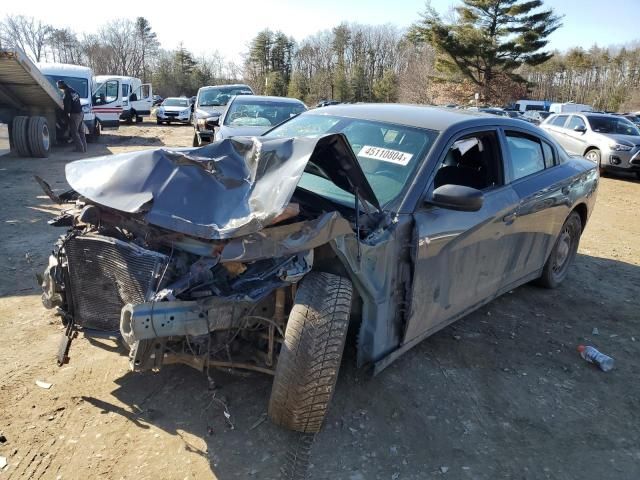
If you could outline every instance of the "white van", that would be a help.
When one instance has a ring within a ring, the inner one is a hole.
[[[142,122],[142,117],[150,115],[153,102],[153,92],[151,83],[143,84],[139,78],[126,76],[104,75],[95,77],[96,84],[100,84],[110,80],[118,80],[121,86],[122,106],[122,112],[119,118],[130,123],[134,121],[138,122]]]
[[[516,102],[515,106],[515,110],[519,111],[522,113],[532,110],[539,111],[546,111],[550,102],[545,101],[531,100],[525,100],[521,99]]]
[[[583,112],[593,112],[593,107],[589,105],[583,104],[577,104],[573,102],[567,102],[565,103],[552,103],[549,109],[550,113],[560,113]]]
[[[50,83],[57,89],[56,80],[62,80],[79,93],[83,110],[85,124],[91,137],[96,137],[100,135],[103,128],[119,128],[119,116],[122,112],[122,98],[120,94],[120,82],[116,79],[111,79],[96,85],[92,70],[88,67],[68,64],[50,63],[39,63],[37,66]]]

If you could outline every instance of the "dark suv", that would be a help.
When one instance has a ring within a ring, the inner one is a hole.
[[[222,85],[201,87],[198,91],[193,108],[193,121],[194,129],[193,146],[200,146],[204,144],[209,143],[213,140],[214,132],[214,128],[220,116],[224,111],[228,102],[233,96],[240,95],[253,95],[253,91],[248,85],[242,84],[233,84],[231,85]]]

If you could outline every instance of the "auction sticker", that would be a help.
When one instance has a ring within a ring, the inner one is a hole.
[[[367,158],[393,163],[399,165],[406,166],[414,155],[407,153],[395,150],[366,145],[362,147],[357,156]]]

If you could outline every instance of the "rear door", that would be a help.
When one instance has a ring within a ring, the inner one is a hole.
[[[485,129],[467,132],[453,138],[439,161],[439,166],[427,190],[427,198],[434,189],[444,184],[460,184],[483,190],[485,203],[478,212],[462,212],[425,204],[421,205],[414,214],[415,226],[414,242],[415,264],[411,312],[405,333],[404,343],[433,333],[500,292],[516,246],[512,241],[513,215],[519,199],[509,184],[505,183],[504,166],[497,129]]]
[[[544,124],[544,129],[548,131],[566,150],[567,138],[565,134],[564,126],[568,120],[569,115],[560,114],[552,118],[549,122]]]
[[[538,276],[554,243],[556,235],[564,221],[570,188],[566,175],[558,175],[558,155],[555,147],[544,139],[528,131],[510,128],[503,131],[504,152],[507,163],[507,179],[518,198],[518,204],[513,214],[513,222],[511,231],[515,252],[506,271],[507,284],[513,286]]]
[[[115,79],[109,79],[98,85],[92,95],[93,107],[93,111],[100,122],[103,128],[118,128],[120,116],[123,110],[121,90],[120,86],[121,82]]]

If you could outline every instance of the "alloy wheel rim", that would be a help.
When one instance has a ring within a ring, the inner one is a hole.
[[[558,244],[556,251],[555,259],[553,269],[554,273],[561,273],[564,268],[568,262],[567,262],[570,255],[572,243],[572,238],[568,228],[566,228],[562,233],[559,239]]]

